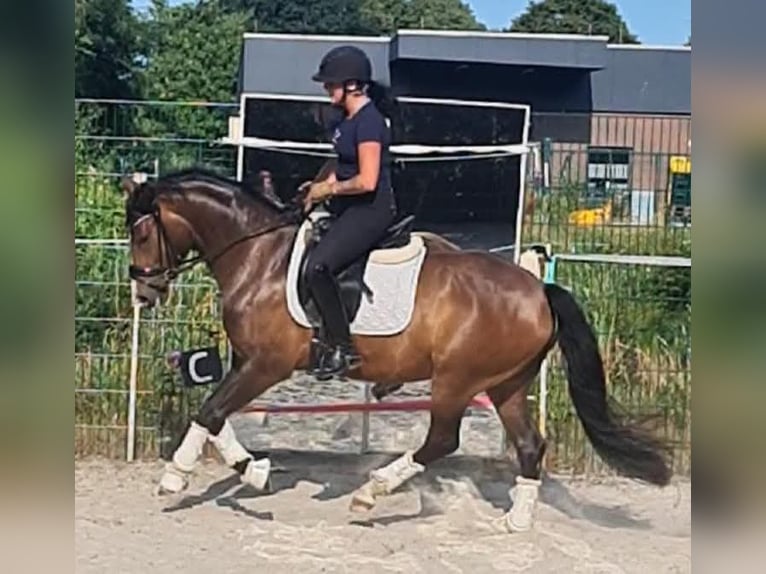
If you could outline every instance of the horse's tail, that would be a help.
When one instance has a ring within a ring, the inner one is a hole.
[[[606,391],[604,367],[595,334],[573,296],[566,290],[554,284],[545,284],[545,292],[558,323],[557,341],[565,359],[569,391],[577,414],[592,445],[601,458],[619,474],[658,485],[666,485],[670,479],[671,472],[664,458],[665,448],[662,442],[648,435],[637,427],[618,420],[610,406]]]

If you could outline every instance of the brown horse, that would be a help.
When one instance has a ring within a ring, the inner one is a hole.
[[[371,479],[353,494],[351,505],[354,510],[370,509],[378,497],[389,493],[436,460],[458,449],[461,420],[472,398],[486,391],[517,451],[521,472],[506,521],[509,530],[530,529],[538,493],[545,443],[532,421],[527,405],[527,391],[548,351],[558,342],[566,361],[570,395],[587,436],[598,455],[621,475],[663,486],[671,478],[661,442],[620,421],[609,407],[602,361],[594,333],[574,298],[562,287],[543,283],[527,271],[498,256],[480,251],[464,251],[433,234],[424,234],[427,253],[422,264],[411,321],[401,333],[388,336],[354,336],[363,361],[349,376],[390,387],[413,381],[431,379],[430,426],[423,446],[371,474]],[[292,319],[286,301],[286,278],[289,258],[303,214],[276,201],[267,193],[246,193],[238,182],[193,169],[141,184],[125,180],[127,222],[130,230],[131,275],[137,282],[137,295],[147,306],[165,298],[172,278],[199,260],[207,264],[222,293],[224,327],[238,360],[202,406],[161,478],[162,492],[183,491],[207,439],[215,445],[225,462],[240,473],[242,481],[263,489],[271,469],[268,458],[256,460],[239,443],[227,418],[277,383],[308,366],[311,332]],[[195,259],[182,260],[192,249],[200,253]]]

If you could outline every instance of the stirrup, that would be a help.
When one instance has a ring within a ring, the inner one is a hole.
[[[310,374],[317,370],[320,366],[323,359],[324,354],[328,352],[328,348],[326,342],[320,337],[315,335],[311,340],[309,350],[308,366],[307,371]]]
[[[328,380],[334,377],[341,377],[345,376],[346,372],[354,369],[361,364],[361,357],[352,345],[347,344],[345,345],[337,345],[331,348],[324,348],[316,363],[311,366],[307,372],[319,380]]]
[[[356,368],[361,365],[362,361],[362,357],[358,352],[353,344],[349,343],[340,347],[340,351],[342,354],[348,370],[352,370]]]

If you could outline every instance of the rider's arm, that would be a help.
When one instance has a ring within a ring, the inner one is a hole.
[[[360,121],[357,131],[357,152],[359,172],[356,176],[344,181],[335,183],[333,187],[333,193],[341,195],[359,194],[371,192],[376,189],[379,177],[384,132],[386,128],[384,120],[381,116],[368,115]]]
[[[377,142],[360,142],[358,148],[359,174],[347,180],[335,183],[333,187],[334,193],[341,195],[358,194],[371,192],[376,189],[380,168],[381,144]]]

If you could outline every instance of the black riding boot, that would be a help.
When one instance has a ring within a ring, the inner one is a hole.
[[[309,367],[309,373],[320,380],[327,380],[335,376],[343,376],[347,370],[357,367],[361,359],[353,345],[350,334],[349,324],[336,279],[326,267],[321,266],[312,273],[310,286],[312,298],[315,302],[323,321],[324,330],[327,335],[328,346],[322,348],[317,361]]]

